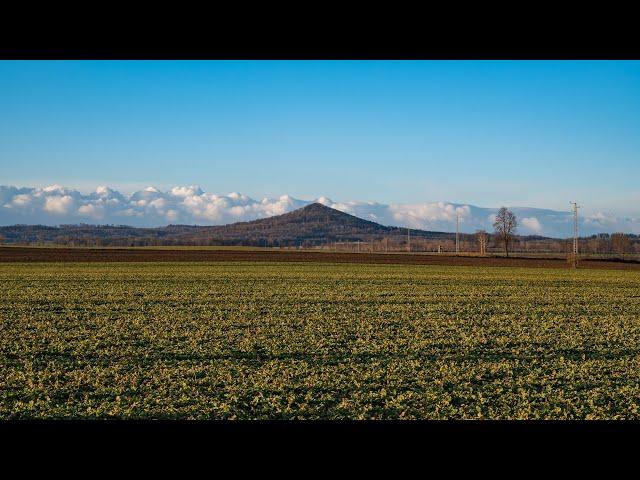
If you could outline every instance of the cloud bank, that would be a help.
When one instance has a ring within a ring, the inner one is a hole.
[[[87,194],[57,185],[52,185],[44,188],[21,188],[10,186],[0,186],[0,225],[27,224],[57,225],[74,223],[113,224],[147,227],[179,224],[218,225],[279,215],[302,207],[315,201],[350,214],[386,225],[399,226],[438,231],[455,231],[456,213],[460,213],[460,227],[462,232],[472,232],[480,228],[491,230],[496,209],[442,202],[403,204],[387,204],[359,201],[335,202],[325,196],[312,200],[300,200],[287,195],[259,200],[235,192],[223,195],[204,192],[199,186],[176,186],[165,192],[151,186],[127,196],[107,186],[98,186],[94,192]],[[571,236],[571,213],[534,208],[512,207],[519,220],[519,233],[563,237]],[[640,233],[640,218],[617,217],[600,212],[580,218],[580,231],[582,235],[604,232],[624,231],[630,233]]]

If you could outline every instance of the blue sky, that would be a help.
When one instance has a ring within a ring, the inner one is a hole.
[[[611,210],[619,214],[640,215],[640,62],[493,61],[373,62],[272,62],[6,61],[0,63],[0,185],[43,186],[55,183],[87,191],[104,184],[129,192],[152,184],[160,188],[196,184],[216,194],[237,191],[257,198],[287,194],[308,200],[324,195],[338,201],[372,201],[394,203],[446,201],[492,207],[503,205],[567,209],[569,200],[578,199],[588,211]]]

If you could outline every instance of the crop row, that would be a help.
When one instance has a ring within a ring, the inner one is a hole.
[[[379,265],[281,264],[156,264],[26,264],[0,265],[0,368],[0,418],[622,418],[640,418],[640,275],[632,271],[615,271]]]

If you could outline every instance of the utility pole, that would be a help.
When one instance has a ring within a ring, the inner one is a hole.
[[[410,230],[411,229],[407,228],[407,240],[408,238],[407,251],[410,252],[411,252],[411,245]]]
[[[572,260],[572,264],[573,268],[577,268],[578,256],[578,210],[579,206],[578,206],[577,202],[569,202],[573,207],[573,239]]]
[[[459,253],[459,213],[456,209],[456,255],[460,254]]]

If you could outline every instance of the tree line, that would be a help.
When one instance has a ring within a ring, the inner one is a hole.
[[[28,245],[58,245],[84,247],[195,246],[251,246],[292,249],[297,248],[317,248],[356,252],[455,252],[455,232],[433,232],[385,226],[318,207],[285,214],[287,222],[282,216],[224,226],[208,227],[181,225],[153,228],[139,228],[115,225],[63,225],[56,227],[37,225],[19,225],[0,227],[0,243]],[[474,234],[461,233],[459,237],[461,253],[502,254],[509,256],[512,252],[568,254],[571,250],[571,240],[517,234],[518,219],[508,208],[502,207],[495,216],[492,233],[480,229]],[[579,251],[583,254],[600,254],[604,255],[640,253],[640,237],[632,234],[612,233],[579,238]]]

